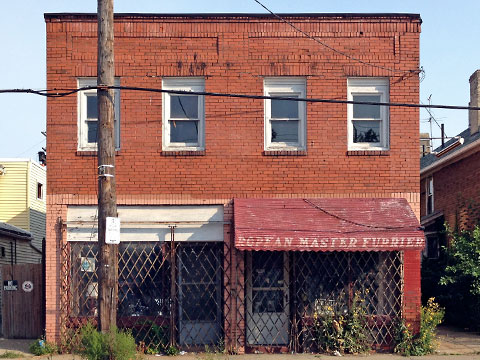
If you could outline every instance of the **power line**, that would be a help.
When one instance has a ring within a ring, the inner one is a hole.
[[[392,72],[405,73],[413,73],[422,74],[421,82],[423,81],[424,75],[423,77],[424,72],[423,68],[416,69],[404,71],[402,70],[394,69],[371,63],[357,58],[353,56],[339,50],[329,45],[304,31],[289,21],[283,18],[271,10],[263,4],[258,0],[253,0],[258,4],[275,17],[288,25],[305,36],[323,46],[334,52],[339,54],[351,60],[353,60],[362,64],[373,67]]]
[[[471,110],[480,111],[480,107],[476,106],[459,106],[455,105],[427,104],[400,103],[386,102],[373,102],[335,99],[311,98],[305,98],[278,96],[256,95],[232,93],[223,93],[199,91],[168,90],[164,89],[126,86],[88,86],[75,89],[52,89],[44,90],[22,89],[0,89],[0,93],[26,93],[55,98],[67,96],[74,94],[81,91],[96,89],[111,89],[148,92],[175,94],[178,95],[194,95],[218,97],[225,97],[251,99],[266,100],[284,100],[300,102],[320,103],[343,104],[375,105],[393,107],[424,108],[432,108],[456,110]]]
[[[342,221],[355,225],[374,229],[391,230],[397,230],[411,228],[411,226],[407,227],[403,226],[382,226],[370,225],[361,223],[348,219],[342,217],[332,213],[315,204],[309,200],[307,199],[303,199],[303,201],[311,206],[316,209],[319,210],[327,215]]]
[[[21,153],[16,156],[19,157],[32,149],[36,147],[45,141],[47,140],[45,138],[43,139],[37,143],[33,145],[27,149],[25,150]]]
[[[426,110],[430,116],[430,119],[434,121],[439,128],[440,130],[441,128],[441,126],[437,120],[434,116],[429,108],[426,108]],[[445,131],[444,134],[446,138],[447,136],[446,132]],[[430,120],[429,121],[430,123]]]

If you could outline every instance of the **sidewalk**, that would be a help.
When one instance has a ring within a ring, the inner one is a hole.
[[[457,329],[445,327],[440,327],[437,332],[439,347],[436,354],[416,358],[420,360],[445,360],[453,358],[456,360],[480,360],[480,334],[462,332]],[[186,353],[186,354],[173,357],[144,355],[141,359],[152,360],[161,358],[175,360],[284,360],[308,360],[333,359],[338,357],[321,354],[259,354],[237,355],[229,355],[209,353]],[[35,340],[11,339],[0,339],[0,355],[8,351],[21,354],[25,358],[46,359],[59,360],[82,359],[77,355],[62,355],[35,357],[28,351],[29,345]],[[390,354],[372,354],[370,355],[351,355],[341,356],[345,359],[356,359],[371,358],[375,360],[398,360],[407,358],[398,355]]]

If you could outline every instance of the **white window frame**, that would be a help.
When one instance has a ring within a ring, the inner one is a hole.
[[[280,150],[299,151],[306,150],[306,102],[298,101],[298,119],[294,119],[299,121],[298,138],[298,142],[272,142],[271,135],[272,132],[271,125],[272,120],[278,121],[283,119],[271,119],[271,99],[265,99],[264,104],[264,150]],[[291,97],[306,98],[306,78],[294,78],[285,77],[281,78],[264,78],[264,96],[276,96]]]
[[[353,104],[347,104],[348,130],[348,150],[388,150],[389,148],[390,129],[389,110],[388,106],[380,106],[380,119],[353,119]],[[389,78],[349,78],[347,81],[347,101],[353,101],[353,95],[380,95],[380,102],[384,103],[389,101]],[[353,136],[354,132],[353,125],[353,120],[365,120],[367,121],[376,120],[380,121],[380,131],[381,141],[376,143],[353,143]]]
[[[97,142],[93,143],[88,143],[88,131],[87,120],[91,122],[91,119],[87,119],[87,96],[96,95],[97,91],[96,89],[79,91],[77,96],[78,106],[77,105],[78,112],[78,138],[77,151],[97,151]],[[114,92],[114,113],[115,135],[115,144],[116,150],[120,150],[120,90],[116,89]],[[77,84],[78,88],[97,85],[97,78],[88,77],[90,78],[77,78]],[[115,85],[120,86],[120,79],[115,77]]]
[[[163,105],[162,142],[162,149],[165,151],[201,151],[205,150],[205,98],[202,94],[198,96],[198,122],[198,143],[190,143],[170,142],[170,128],[169,124],[170,120],[170,93],[163,93],[162,100]],[[163,78],[162,83],[162,89],[167,90],[174,90],[196,92],[201,92],[205,91],[205,79],[192,77],[188,79],[184,77],[180,78]],[[175,121],[190,120],[188,119],[175,119]]]
[[[434,204],[434,188],[433,177],[429,177],[426,181],[426,215],[430,215],[434,213],[435,209]],[[429,212],[429,203],[431,200],[431,209]]]

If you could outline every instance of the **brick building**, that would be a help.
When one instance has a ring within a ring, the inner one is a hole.
[[[420,302],[420,253],[423,246],[423,232],[419,231],[418,110],[413,108],[317,103],[303,101],[206,96],[119,89],[115,92],[116,134],[116,171],[118,210],[122,223],[120,252],[118,326],[132,328],[136,339],[156,348],[172,343],[187,349],[218,343],[240,352],[262,347],[298,351],[315,350],[312,333],[313,318],[324,311],[347,312],[356,294],[366,298],[371,342],[382,348],[390,345],[395,323],[401,316],[418,326]],[[334,48],[336,52],[308,38],[281,21],[269,15],[241,14],[181,15],[117,14],[115,18],[115,76],[119,86],[185,91],[383,102],[418,103],[418,81],[420,17],[414,14],[333,14],[283,15],[287,19]],[[96,90],[87,90],[72,96],[47,99],[47,118],[49,175],[47,229],[47,339],[59,339],[71,328],[96,315],[96,233],[97,172],[96,163]],[[47,88],[76,88],[96,84],[96,16],[91,14],[46,14],[47,44]]]
[[[471,230],[480,218],[480,185],[476,178],[480,171],[480,112],[471,110],[469,114],[469,127],[445,143],[443,147],[436,148],[433,153],[421,158],[421,223],[425,228],[427,244],[426,249],[426,255],[430,258],[437,258],[439,254],[439,245],[446,245],[446,238],[444,232],[444,223],[448,224],[453,230]],[[480,70],[476,70],[470,77],[470,106],[480,106]]]

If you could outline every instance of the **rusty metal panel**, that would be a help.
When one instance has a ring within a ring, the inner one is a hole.
[[[423,249],[425,243],[424,234],[414,213],[405,199],[381,198],[356,199],[326,198],[322,199],[234,199],[235,247],[240,250],[270,250],[352,251],[386,251],[406,249]]]

